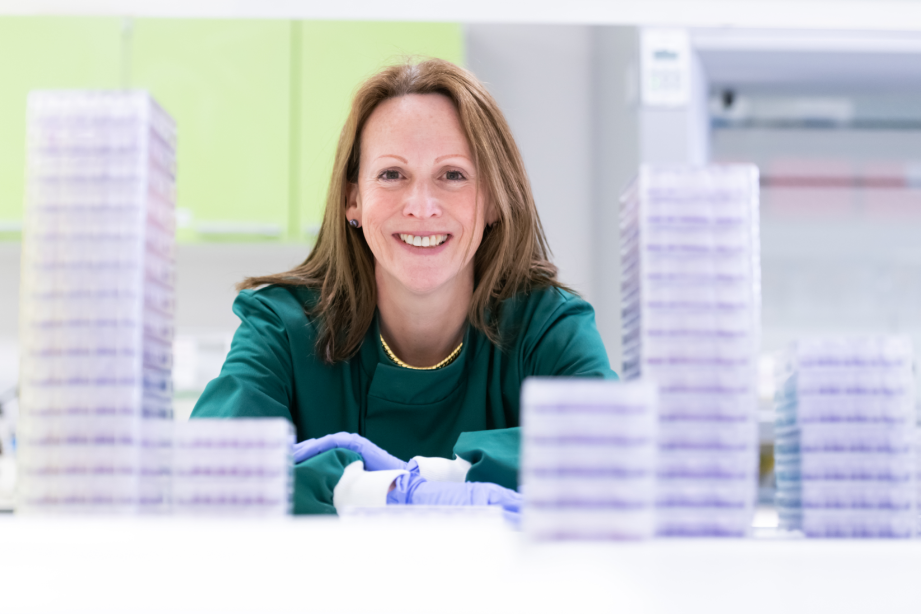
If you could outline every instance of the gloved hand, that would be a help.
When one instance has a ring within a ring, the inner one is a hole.
[[[521,495],[517,492],[491,483],[471,482],[429,482],[418,474],[410,473],[399,476],[394,482],[394,488],[387,495],[387,504],[428,505],[459,505],[463,506],[486,505],[498,505],[503,507],[506,518],[518,525],[521,503]]]
[[[365,469],[369,471],[387,470],[394,469],[407,470],[407,463],[391,455],[367,439],[359,435],[345,432],[341,432],[317,438],[305,440],[294,445],[294,463],[300,463],[321,453],[336,448],[341,448],[353,451],[361,455],[363,459]]]

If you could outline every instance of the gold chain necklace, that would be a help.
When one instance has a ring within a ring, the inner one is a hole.
[[[382,335],[379,336],[383,347],[386,353],[391,360],[399,366],[414,370],[435,370],[448,365],[456,359],[462,349],[463,341],[454,349],[448,357],[433,366],[427,367],[418,367],[412,366],[404,362],[397,357],[386,343]]]

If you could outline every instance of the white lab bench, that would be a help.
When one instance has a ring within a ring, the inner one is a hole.
[[[872,612],[918,612],[921,608],[921,541],[844,541],[766,538],[714,540],[656,540],[645,542],[581,542],[535,543],[495,522],[395,522],[345,521],[332,518],[293,518],[275,521],[165,518],[32,518],[0,515],[0,611],[9,614],[24,612],[219,612],[223,613],[340,612],[444,612],[483,613],[544,612],[705,613]]]

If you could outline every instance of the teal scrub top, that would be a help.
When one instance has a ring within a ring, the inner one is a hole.
[[[298,441],[343,431],[360,434],[404,461],[416,456],[453,458],[455,454],[472,463],[466,479],[517,488],[520,389],[528,376],[578,376],[616,378],[595,325],[593,308],[579,297],[553,287],[537,289],[505,301],[498,317],[502,349],[473,327],[468,325],[458,359],[443,368],[425,372],[396,365],[382,349],[377,315],[358,352],[348,360],[328,365],[315,356],[316,327],[304,308],[316,304],[317,292],[307,288],[276,285],[240,292],[232,308],[241,321],[219,376],[209,383],[195,407],[191,418],[284,417],[294,424]],[[346,466],[362,458],[353,451],[335,448],[295,466],[294,513],[334,513],[333,491]]]

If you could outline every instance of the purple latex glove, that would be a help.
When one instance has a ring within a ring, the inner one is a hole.
[[[400,475],[394,482],[394,489],[389,492],[387,498],[387,504],[426,505],[460,505],[464,506],[485,505],[499,505],[503,508],[506,518],[518,525],[521,502],[521,495],[517,492],[491,483],[471,482],[430,482],[416,473]]]
[[[365,470],[372,471],[398,469],[407,470],[407,463],[391,455],[367,439],[359,435],[345,432],[340,432],[313,439],[308,439],[294,445],[294,463],[300,463],[321,453],[336,448],[343,448],[360,454],[363,458]]]

